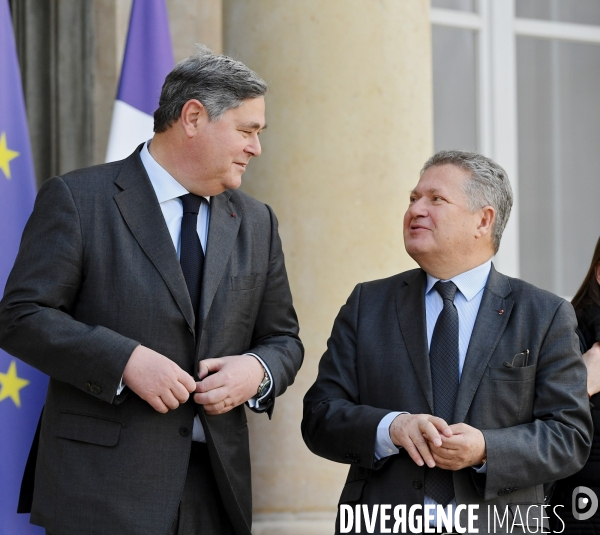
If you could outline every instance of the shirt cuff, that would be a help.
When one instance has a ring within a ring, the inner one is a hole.
[[[482,474],[486,474],[487,472],[487,462],[485,462],[479,467],[472,466],[472,467],[477,473]]]
[[[401,412],[391,412],[384,417],[383,417],[378,426],[377,431],[375,449],[375,460],[376,462],[384,458],[399,452],[399,448],[395,445],[393,443],[390,436],[390,427],[393,420],[399,415],[405,413]]]
[[[127,385],[123,383],[123,378],[121,378],[120,383],[117,389],[116,394],[117,396],[120,395],[123,390]]]
[[[260,362],[268,376],[270,381],[270,386],[268,391],[261,397],[259,399],[257,395],[249,399],[247,403],[250,408],[259,410],[262,406],[260,404],[270,397],[273,389],[273,379],[270,371],[268,367],[262,359],[257,355],[253,353],[245,353],[245,355],[249,355],[254,357]]]

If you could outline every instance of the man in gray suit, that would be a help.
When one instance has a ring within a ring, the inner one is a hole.
[[[76,171],[48,180],[40,190],[0,307],[0,347],[51,376],[39,436],[29,460],[36,462],[35,481],[23,481],[22,511],[31,507],[31,521],[54,535],[112,534],[151,535],[250,535],[252,511],[248,433],[244,404],[271,415],[274,401],[293,381],[303,358],[276,220],[271,208],[236,190],[250,158],[260,155],[259,133],[265,128],[265,82],[243,64],[199,46],[196,54],[180,62],[166,79],[155,116],[155,136],[125,160]]]
[[[591,428],[585,369],[578,348],[575,314],[570,304],[557,296],[497,272],[491,263],[510,213],[513,193],[503,168],[479,154],[445,150],[429,159],[413,192],[403,221],[406,252],[422,267],[386,279],[358,284],[339,313],[316,381],[305,396],[302,429],[305,442],[313,452],[333,461],[352,464],[340,500],[337,531],[359,533],[377,514],[374,534],[409,521],[407,532],[433,529],[462,532],[470,526],[481,533],[530,532],[547,516],[544,485],[580,470],[589,453]],[[411,509],[418,519],[407,519],[402,506]]]

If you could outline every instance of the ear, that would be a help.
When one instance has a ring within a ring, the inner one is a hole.
[[[196,99],[191,99],[184,104],[180,118],[182,126],[187,137],[194,137],[203,127],[209,120],[206,109],[201,102]]]
[[[600,262],[599,262],[595,265],[594,269],[596,280],[599,285],[600,285]]]
[[[479,210],[481,217],[477,229],[476,234],[476,238],[480,238],[487,235],[491,236],[491,231],[493,224],[495,220],[495,209],[491,206],[486,206]]]

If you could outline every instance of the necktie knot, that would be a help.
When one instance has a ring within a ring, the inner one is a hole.
[[[438,281],[434,286],[435,289],[441,297],[445,300],[449,300],[453,303],[455,296],[457,290],[457,286],[451,281],[444,282]]]
[[[200,207],[203,200],[203,197],[189,193],[180,197],[183,207],[183,212],[184,214],[188,213],[192,213],[198,215]]]

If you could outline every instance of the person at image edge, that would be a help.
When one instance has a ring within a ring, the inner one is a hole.
[[[579,350],[574,310],[570,303],[550,293],[496,271],[491,260],[497,249],[512,206],[512,193],[505,171],[492,160],[474,153],[443,150],[428,160],[412,193],[404,219],[404,239],[407,252],[421,267],[384,279],[358,284],[340,311],[319,367],[318,377],[305,396],[302,434],[311,451],[333,461],[351,464],[339,504],[366,504],[372,513],[374,504],[438,505],[479,504],[476,528],[488,534],[487,506],[494,506],[502,515],[507,507],[510,521],[518,505],[527,532],[538,530],[543,508],[527,512],[531,505],[545,506],[544,485],[577,472],[585,464],[590,448],[592,427],[586,385],[586,369]],[[508,524],[494,532],[504,534]]]
[[[71,172],[43,183],[0,305],[0,347],[51,376],[46,403],[22,488],[20,511],[31,511],[31,522],[43,526],[51,535],[229,535],[250,535],[252,510],[248,432],[244,404],[271,415],[275,398],[291,384],[304,358],[275,216],[271,208],[237,190],[249,161],[262,153],[258,135],[265,127],[265,82],[243,64],[198,45],[196,53],[179,63],[166,78],[155,116],[155,135],[124,160]]]

